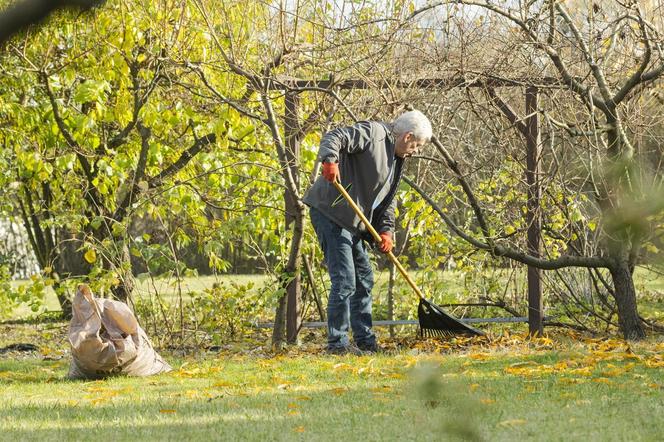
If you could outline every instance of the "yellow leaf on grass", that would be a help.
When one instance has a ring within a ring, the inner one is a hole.
[[[288,413],[288,415],[293,416],[301,414],[298,412],[300,411],[294,410],[290,410]]]
[[[225,387],[230,387],[234,386],[229,382],[225,381],[220,381],[213,384],[212,387],[222,388]]]
[[[474,354],[470,354],[469,357],[470,358],[474,360],[487,360],[491,358],[491,355],[487,353],[472,353]]]
[[[105,397],[100,397],[90,400],[91,404],[95,405],[95,406],[108,401],[109,399]]]
[[[103,387],[89,387],[85,389],[86,392],[95,393],[103,393],[107,391],[107,388]]]
[[[599,378],[592,379],[593,382],[607,384],[609,385],[614,383],[613,382],[607,378],[603,377],[599,377]]]
[[[338,395],[339,395],[343,394],[347,392],[347,389],[343,387],[338,387],[331,390],[330,390],[333,394]]]
[[[312,398],[308,396],[300,396],[296,398],[296,400],[307,401],[313,400],[312,399]]]
[[[569,373],[574,374],[585,376],[590,376],[592,373],[595,367],[589,366],[585,367],[582,367],[574,369],[569,370]]]
[[[302,433],[306,431],[304,426],[297,426],[299,427],[295,427],[294,430],[295,432]]]
[[[584,380],[576,378],[561,378],[560,377],[559,382],[567,384],[577,384],[585,382]]]
[[[471,384],[469,388],[470,388],[471,391],[474,391],[480,387],[480,384],[474,383],[476,384]]]
[[[560,361],[554,365],[554,369],[560,371],[564,370],[568,368],[568,362],[566,361]]]
[[[537,366],[538,364],[534,361],[523,361],[521,362],[517,362],[509,365],[509,367],[516,367],[533,366]]]
[[[299,406],[295,403],[289,403],[287,406],[288,408],[293,409],[297,409]]]
[[[511,420],[506,420],[499,423],[498,425],[504,427],[513,427],[526,424],[527,422],[526,420],[522,419],[509,419]]]
[[[480,401],[483,404],[487,405],[495,403],[495,400],[487,398],[480,399]]]
[[[652,357],[648,358],[644,361],[646,366],[650,368],[655,368],[664,367],[664,358],[660,355],[659,355]]]
[[[176,413],[176,410],[174,409],[160,409],[159,412],[165,414],[171,414]]]

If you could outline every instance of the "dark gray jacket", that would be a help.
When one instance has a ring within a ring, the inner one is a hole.
[[[378,232],[390,231],[394,233],[396,200],[394,198],[402,172],[403,160],[395,156],[395,139],[386,123],[363,121],[352,126],[337,128],[325,134],[321,140],[318,161],[339,162],[341,183]],[[320,175],[303,198],[304,203],[317,209],[338,225],[367,240],[371,238],[362,222],[337,189]],[[394,167],[388,191],[379,206],[372,210],[372,205],[390,177],[390,171]]]

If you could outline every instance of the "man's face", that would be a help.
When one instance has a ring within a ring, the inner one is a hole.
[[[418,140],[414,137],[412,132],[407,132],[397,138],[395,146],[395,154],[397,157],[404,158],[410,157],[412,155],[417,153],[421,147],[425,144],[425,140]]]

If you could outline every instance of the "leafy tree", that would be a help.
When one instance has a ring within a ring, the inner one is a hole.
[[[132,217],[184,213],[196,215],[204,205],[195,190],[181,182],[206,175],[217,159],[206,154],[214,144],[227,146],[232,121],[220,122],[218,116],[196,112],[201,101],[178,81],[188,59],[200,57],[206,42],[201,34],[186,34],[187,20],[178,1],[164,7],[136,2],[122,2],[115,8],[105,8],[85,23],[75,24],[65,18],[56,26],[50,26],[11,43],[3,61],[1,111],[5,125],[2,154],[10,171],[4,178],[9,185],[4,187],[5,200],[14,202],[12,209],[23,221],[41,266],[52,270],[52,276],[57,282],[62,276],[87,274],[93,266],[92,276],[104,274],[103,285],[110,286],[116,297],[125,298],[132,290],[127,229]],[[63,310],[67,311],[65,292],[58,290]]]

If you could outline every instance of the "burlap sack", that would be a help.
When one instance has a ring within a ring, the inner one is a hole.
[[[94,298],[88,287],[80,284],[72,303],[73,316],[70,324],[69,339],[71,346],[72,359],[68,375],[72,379],[98,379],[117,374],[123,374],[133,376],[147,376],[168,371],[172,369],[153,348],[151,342],[127,305],[118,301]]]

